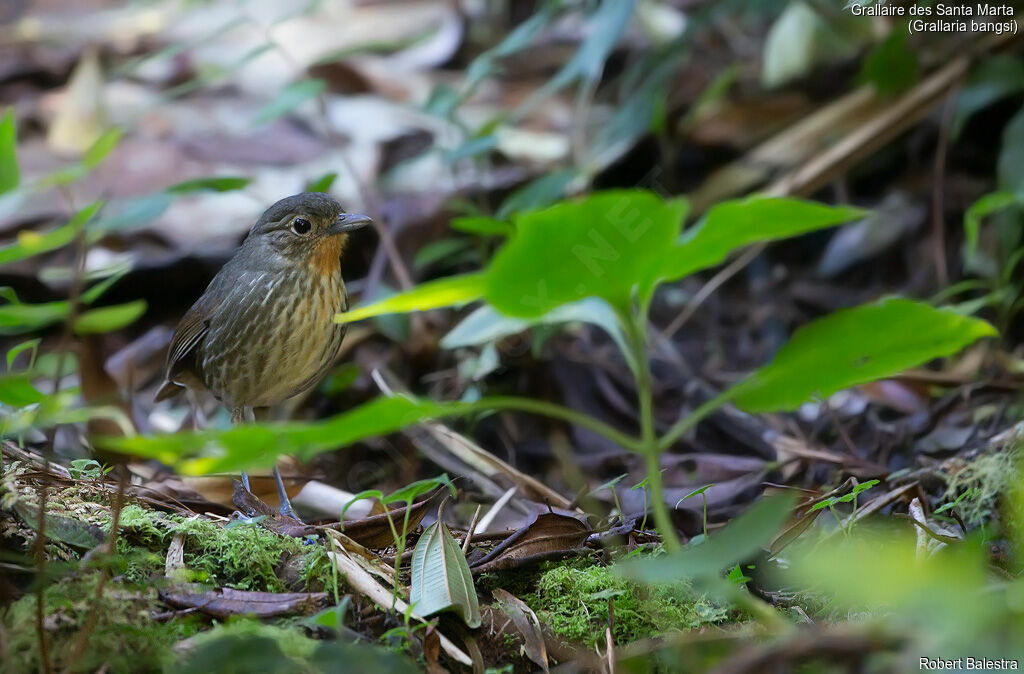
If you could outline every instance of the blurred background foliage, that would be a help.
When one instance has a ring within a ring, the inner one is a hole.
[[[151,0],[127,2],[39,0],[0,7],[0,266],[0,432],[4,439],[4,630],[2,661],[40,666],[28,599],[63,602],[80,557],[104,538],[64,514],[33,518],[32,488],[47,498],[51,462],[74,480],[131,484],[182,514],[231,511],[230,478],[178,476],[167,463],[198,473],[272,463],[286,452],[311,461],[290,469],[298,478],[349,492],[390,491],[442,469],[464,476],[448,523],[466,529],[475,501],[494,502],[519,478],[512,471],[479,472],[458,442],[475,443],[580,506],[602,527],[629,526],[624,546],[610,546],[603,561],[657,548],[641,535],[651,508],[686,536],[685,557],[654,557],[649,567],[612,564],[605,589],[580,595],[614,621],[614,602],[634,596],[634,582],[688,583],[716,603],[699,629],[617,644],[596,661],[580,650],[557,656],[597,668],[616,658],[623,670],[682,669],[838,671],[864,663],[876,671],[905,671],[921,657],[1021,657],[1021,381],[1024,374],[1024,65],[1015,31],[914,33],[898,18],[855,16],[847,3],[678,0],[394,1]],[[229,431],[227,414],[208,401],[152,404],[172,328],[269,202],[302,190],[326,191],[376,220],[375,233],[351,238],[343,269],[358,305],[339,365],[316,390],[271,412],[275,422]],[[368,672],[412,666],[378,649],[307,638],[353,630],[431,666],[439,657],[429,630],[389,616],[377,623],[332,612],[319,627],[184,624],[153,636],[149,617],[111,610],[93,654],[151,645],[139,667],[208,671],[253,665],[327,672],[340,661],[364,662]],[[559,265],[558,252],[580,244],[570,225],[600,220],[620,188],[646,195],[630,206],[672,211],[658,246],[634,246],[616,276],[574,287],[587,265]],[[887,307],[901,318],[929,309],[940,306],[949,333],[909,355],[899,337],[930,335],[920,324],[820,319],[856,305]],[[811,382],[721,409],[709,402],[777,355],[775,372],[788,364]],[[546,499],[518,492],[489,523],[493,531],[527,527]],[[52,637],[57,665],[92,628],[88,611],[75,609]],[[571,409],[557,424],[487,404],[500,395]],[[44,574],[27,554],[37,534],[54,546],[81,544]],[[537,662],[529,637],[520,635],[524,657],[484,648],[487,666],[523,668]],[[646,456],[629,442],[647,428],[633,401],[649,399],[651,435],[669,439]],[[540,308],[516,306],[528,286],[548,281],[566,291]],[[820,381],[868,352],[883,361],[872,374]],[[517,590],[540,616],[558,618],[539,581]],[[341,505],[311,495],[298,506],[327,519],[341,517]],[[801,207],[830,214],[815,226],[799,227]],[[758,496],[784,488],[801,498],[784,502]],[[893,293],[922,303],[869,305]],[[113,438],[136,456],[107,453]],[[95,583],[73,601],[88,607]],[[414,425],[441,416],[450,427]],[[928,368],[896,373],[940,355]]]

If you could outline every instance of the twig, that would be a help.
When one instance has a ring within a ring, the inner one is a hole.
[[[748,248],[739,256],[727,266],[718,272],[706,283],[700,289],[687,304],[686,308],[659,334],[659,340],[668,341],[693,315],[700,306],[722,285],[759,255],[766,247],[767,243],[761,243]]]
[[[466,554],[470,545],[477,522],[481,511],[482,505],[478,504],[466,533],[462,546],[463,554]]]

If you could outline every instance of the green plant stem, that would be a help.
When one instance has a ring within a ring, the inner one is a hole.
[[[641,441],[615,429],[611,426],[594,418],[566,407],[544,401],[512,396],[489,396],[476,403],[467,404],[466,410],[512,410],[538,414],[577,425],[602,435],[625,448],[638,453],[642,451]]]
[[[658,441],[658,451],[667,451],[676,440],[713,412],[731,400],[739,391],[739,386],[734,386],[702,404],[690,414],[673,425]]]
[[[654,424],[653,399],[653,389],[650,372],[645,329],[646,325],[646,311],[641,310],[629,315],[620,317],[625,328],[635,367],[633,371],[636,381],[640,414],[641,436],[639,452],[644,457],[647,474],[647,486],[650,490],[650,506],[653,511],[655,523],[658,529],[665,547],[670,552],[679,552],[682,548],[682,544],[678,537],[670,512],[665,502],[661,471],[658,458],[661,450]]]

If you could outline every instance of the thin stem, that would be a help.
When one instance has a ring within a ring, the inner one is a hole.
[[[658,441],[658,447],[660,451],[665,451],[684,434],[713,412],[731,400],[738,392],[738,387],[733,387],[723,392],[701,405],[691,413],[672,426]]]
[[[622,432],[605,423],[584,414],[563,406],[545,401],[511,396],[489,396],[478,402],[467,406],[467,410],[512,410],[538,414],[577,425],[602,435],[625,448],[638,453],[642,453],[642,445],[641,441]]]
[[[644,456],[647,473],[647,484],[651,494],[650,505],[653,510],[655,522],[665,546],[669,552],[676,552],[682,549],[682,545],[676,533],[671,514],[665,502],[661,471],[658,459],[661,450],[654,426],[653,392],[645,329],[645,311],[640,310],[630,315],[620,317],[625,327],[635,366],[634,372],[637,388],[641,427],[640,453]]]

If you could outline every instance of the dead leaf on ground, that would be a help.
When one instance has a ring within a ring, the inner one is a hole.
[[[539,620],[533,610],[524,602],[505,590],[500,588],[493,590],[492,594],[503,612],[511,618],[516,628],[523,637],[525,654],[545,672],[549,672],[547,652],[542,630]]]
[[[273,593],[253,591],[244,591],[227,588],[210,589],[202,586],[182,585],[162,591],[159,595],[163,601],[178,608],[193,608],[212,616],[224,618],[234,615],[253,615],[261,618],[310,612],[326,603],[327,593]]]
[[[548,553],[567,552],[581,547],[593,530],[586,523],[574,517],[553,512],[547,512],[539,514],[529,523],[512,534],[485,556],[471,564],[475,573],[479,573],[482,569],[503,568],[516,560],[523,560]]]

